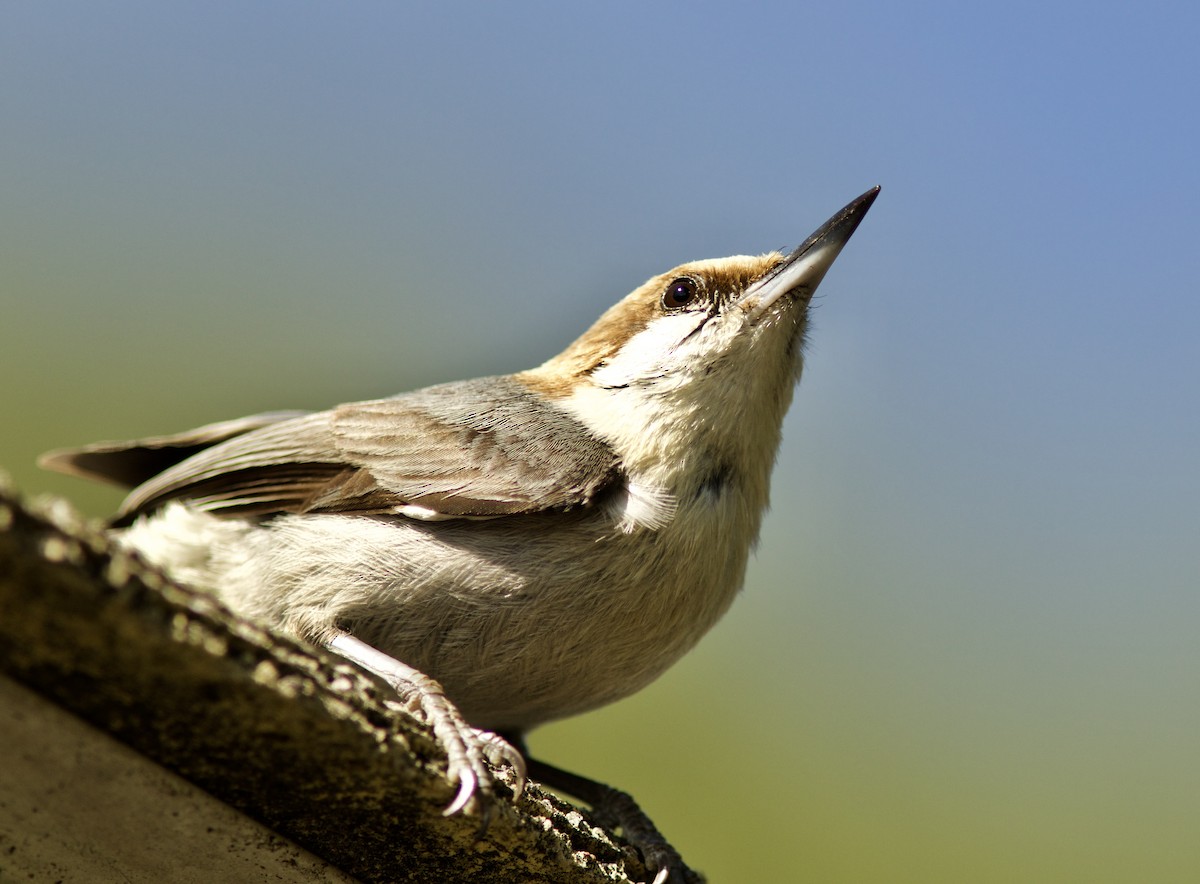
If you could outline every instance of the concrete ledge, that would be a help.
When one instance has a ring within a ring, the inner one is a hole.
[[[494,803],[485,835],[476,817],[440,815],[455,791],[445,779],[445,757],[424,724],[386,702],[387,689],[334,655],[293,642],[232,615],[208,596],[177,585],[117,549],[59,500],[28,507],[0,487],[0,671],[45,700],[77,716],[131,749],[238,811],[212,827],[225,835],[190,841],[197,863],[220,851],[236,863],[232,844],[256,844],[283,859],[283,871],[227,876],[226,880],[480,882],[622,882],[648,879],[636,851],[587,821],[578,810],[532,785],[518,804],[504,796]],[[31,774],[0,777],[0,832],[0,873],[34,870],[12,864],[36,842],[69,852],[63,841],[39,840],[38,830],[56,822],[18,809],[45,803],[57,788],[52,763],[37,773],[37,737],[27,737],[24,750],[4,738],[3,765],[23,764]],[[143,819],[186,812],[172,802],[174,777],[132,778],[119,802],[142,803]],[[33,715],[33,727],[55,729],[58,712],[13,686],[0,695],[10,724]],[[84,790],[73,800],[83,813],[108,814],[113,806],[111,778],[76,776]],[[142,846],[147,863],[163,838],[179,838],[178,829],[151,829],[133,821],[120,849]],[[96,852],[128,864],[119,881],[164,880],[159,873],[140,876],[134,856],[97,845]],[[188,795],[189,814],[204,801]],[[62,749],[46,744],[44,761]]]
[[[55,881],[100,884],[135,881],[199,884],[233,881],[351,884],[354,879],[12,680],[0,676],[0,740],[5,758],[0,767],[0,880]]]

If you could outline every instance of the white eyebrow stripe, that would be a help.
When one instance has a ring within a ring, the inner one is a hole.
[[[592,380],[602,387],[624,387],[639,380],[663,375],[668,365],[669,358],[678,346],[705,323],[711,315],[706,312],[684,311],[656,317],[640,331],[629,338],[609,360],[592,372]]]

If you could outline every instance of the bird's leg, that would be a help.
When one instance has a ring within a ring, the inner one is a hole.
[[[467,723],[436,680],[348,634],[340,634],[329,642],[330,649],[379,676],[396,691],[410,711],[421,713],[447,753],[448,763],[447,777],[459,786],[456,796],[443,812],[448,817],[469,806],[478,792],[491,795],[494,775],[487,765],[505,763],[513,768],[517,776],[516,795],[520,796],[526,777],[526,767],[522,753],[497,734],[477,729]]]
[[[628,841],[641,851],[647,868],[656,873],[653,884],[702,884],[705,878],[687,867],[680,856],[629,794],[606,785],[566,771],[527,756],[526,761],[529,775],[534,779],[552,788],[580,799],[592,807],[595,821],[606,828],[619,827]]]

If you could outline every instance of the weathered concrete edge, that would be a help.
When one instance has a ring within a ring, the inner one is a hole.
[[[4,755],[0,768],[0,881],[48,881],[96,884],[207,884],[233,881],[266,884],[357,884],[357,880],[31,690],[0,673],[0,743]]]
[[[648,879],[635,851],[588,823],[581,812],[532,785],[517,805],[504,796],[492,804],[489,825],[481,838],[479,818],[440,815],[454,792],[444,775],[445,758],[423,723],[385,703],[386,689],[336,656],[297,643],[232,615],[208,596],[176,584],[110,544],[100,530],[84,522],[60,499],[24,505],[8,487],[0,487],[0,670],[363,881],[620,882]]]

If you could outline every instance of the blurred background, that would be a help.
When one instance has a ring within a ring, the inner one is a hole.
[[[267,409],[324,407],[446,380],[524,369],[557,352],[612,302],[649,276],[685,260],[791,247],[850,199],[878,182],[884,192],[819,292],[805,376],[788,420],[760,548],[734,610],[689,658],[636,698],[535,733],[531,746],[546,759],[631,790],[691,862],[719,882],[1183,882],[1200,875],[1200,422],[1197,6],[1179,3],[833,4],[249,4],[11,2],[0,16],[0,461],[26,493],[63,493],[94,516],[112,511],[120,493],[36,471],[32,459],[47,448],[166,432]]]

